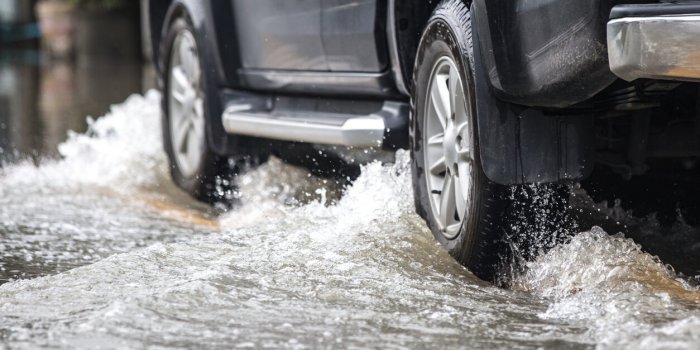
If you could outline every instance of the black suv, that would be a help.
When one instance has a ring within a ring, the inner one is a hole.
[[[438,1],[398,0],[151,0],[149,6],[151,38],[162,98],[164,146],[169,156],[174,182],[197,198],[208,201],[227,192],[242,162],[257,163],[272,153],[286,160],[333,172],[338,164],[355,164],[400,148],[411,149],[416,210],[427,222],[438,241],[479,277],[492,280],[506,230],[502,217],[510,199],[502,193],[507,185],[575,181],[589,176],[595,163],[604,165],[627,178],[647,171],[650,159],[700,156],[698,100],[698,85],[691,82],[700,79],[700,3],[673,1],[567,0]]]

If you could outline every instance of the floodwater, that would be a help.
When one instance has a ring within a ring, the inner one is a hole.
[[[0,282],[0,347],[19,348],[49,347],[66,348],[448,348],[589,348],[700,349],[700,291],[622,235],[609,235],[598,227],[587,229],[529,264],[508,289],[481,282],[450,258],[434,241],[421,219],[414,214],[407,153],[398,151],[394,164],[373,163],[363,167],[360,177],[345,190],[276,159],[248,172],[240,182],[241,206],[224,214],[197,204],[176,190],[169,179],[160,137],[158,93],[151,91],[144,96],[135,95],[91,123],[86,134],[73,133],[58,148],[60,158],[10,162],[0,170]]]

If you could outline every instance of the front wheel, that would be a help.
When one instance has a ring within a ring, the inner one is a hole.
[[[214,204],[229,205],[233,196],[233,179],[239,170],[231,158],[219,155],[212,150],[208,141],[210,130],[207,126],[211,94],[207,94],[207,77],[203,65],[202,49],[191,21],[184,13],[173,21],[169,28],[163,44],[161,57],[165,60],[163,66],[164,95],[162,101],[164,147],[169,159],[172,179],[180,188],[198,200]]]
[[[482,170],[477,133],[473,56],[470,15],[467,6],[458,0],[447,0],[438,5],[423,34],[419,47],[413,76],[411,149],[414,193],[417,211],[427,222],[436,239],[459,261],[480,278],[493,281],[497,276],[499,263],[508,249],[505,239],[503,213],[507,206],[504,187],[491,182],[487,179]]]

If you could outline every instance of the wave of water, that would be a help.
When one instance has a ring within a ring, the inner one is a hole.
[[[677,278],[664,265],[621,236],[611,236],[597,228],[582,233],[531,263],[509,291],[481,282],[454,261],[435,243],[423,222],[414,214],[407,152],[397,152],[395,164],[368,164],[358,179],[329,205],[342,189],[274,159],[241,178],[242,207],[218,217],[185,198],[170,184],[160,144],[158,93],[150,93],[144,97],[134,96],[92,124],[90,135],[74,135],[60,148],[64,158],[39,165],[21,164],[7,166],[0,174],[0,245],[5,269],[8,255],[18,269],[40,260],[35,272],[0,285],[0,343],[18,348],[46,345],[69,348],[120,347],[273,347],[297,348],[378,347],[448,347],[691,348],[700,346],[700,293]],[[86,248],[98,252],[83,259]],[[64,264],[47,268],[47,262]]]
[[[599,344],[603,347],[652,348],[680,347],[700,344],[700,292],[675,276],[671,270],[655,258],[643,252],[640,247],[620,234],[612,236],[595,226],[591,231],[578,234],[569,244],[558,246],[527,266],[527,272],[516,280],[516,288],[523,289],[552,301],[541,317],[552,320],[563,320],[585,325],[586,330],[582,335],[584,339]]]

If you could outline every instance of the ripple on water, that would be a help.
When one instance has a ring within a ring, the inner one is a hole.
[[[156,93],[142,97],[134,96],[95,123],[92,137],[73,135],[62,148],[65,159],[34,166],[21,164],[4,169],[0,182],[1,202],[11,206],[0,213],[3,240],[24,244],[37,235],[48,241],[95,241],[91,246],[114,245],[86,265],[53,275],[9,282],[0,286],[0,341],[15,348],[50,344],[68,348],[165,346],[170,347],[387,347],[567,347],[690,348],[700,346],[698,293],[679,281],[665,267],[625,238],[609,235],[597,228],[580,234],[528,265],[528,271],[518,278],[512,290],[499,289],[477,280],[439,248],[414,212],[407,152],[397,152],[395,165],[374,163],[363,167],[361,176],[337,199],[338,188],[275,159],[241,178],[242,207],[219,217],[185,207],[193,203],[179,198],[169,182],[160,144]],[[60,255],[63,245],[26,247],[29,254],[48,251]],[[51,210],[39,206],[46,197],[52,198]],[[142,247],[126,243],[142,239]],[[330,206],[322,198],[336,198]]]

